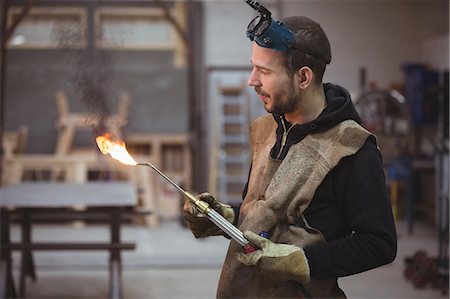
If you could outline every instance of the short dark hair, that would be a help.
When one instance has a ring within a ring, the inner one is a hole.
[[[295,46],[290,48],[286,53],[285,63],[289,74],[292,75],[303,66],[307,66],[311,68],[315,75],[315,84],[321,84],[326,67],[331,61],[331,51],[329,41],[325,33],[319,24],[309,18],[302,16],[294,16],[292,17],[283,18],[281,21],[295,34],[296,40]]]

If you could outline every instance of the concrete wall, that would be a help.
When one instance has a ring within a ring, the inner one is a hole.
[[[448,38],[449,30],[449,2],[444,0],[425,1],[421,0],[377,0],[320,0],[316,1],[296,0],[283,1],[282,11],[279,11],[275,1],[263,1],[275,16],[305,15],[319,22],[327,34],[331,44],[333,60],[324,77],[324,81],[337,83],[356,93],[359,88],[359,69],[364,66],[367,70],[367,80],[374,82],[381,87],[387,87],[393,82],[403,82],[403,74],[400,67],[404,63],[419,62],[431,63],[436,55],[447,58],[439,62],[448,68],[448,43],[442,47],[433,49],[433,55],[424,51],[423,45],[430,39]],[[242,1],[205,1],[206,24],[205,28],[206,62],[208,66],[232,65],[236,66],[249,65],[250,53],[250,43],[245,36],[245,29],[249,22],[255,15],[250,7]]]

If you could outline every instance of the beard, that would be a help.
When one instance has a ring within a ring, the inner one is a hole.
[[[298,99],[298,95],[296,94],[294,86],[293,81],[291,81],[287,88],[279,89],[277,90],[271,95],[263,90],[259,87],[255,87],[255,92],[260,95],[267,97],[271,100],[272,106],[264,105],[265,110],[270,113],[284,114],[289,113],[294,111],[296,107]]]

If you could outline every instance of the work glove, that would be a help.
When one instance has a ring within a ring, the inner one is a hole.
[[[209,220],[205,214],[201,213],[193,203],[187,200],[184,205],[183,211],[184,213],[184,218],[186,221],[188,226],[196,238],[200,238],[219,235],[224,235],[224,233],[213,223]],[[216,211],[225,218],[228,222],[233,223],[235,218],[235,214],[233,208],[229,205],[223,204],[216,200],[213,196],[208,193],[203,193],[197,196],[197,198],[202,201],[208,203],[210,207]]]
[[[258,272],[267,283],[277,283],[290,280],[296,281],[303,285],[309,283],[310,277],[310,272],[308,263],[303,249],[293,245],[275,243],[250,231],[245,231],[244,236],[253,246],[260,249],[247,254],[243,253],[237,253],[236,256],[237,260],[247,266],[255,266]]]

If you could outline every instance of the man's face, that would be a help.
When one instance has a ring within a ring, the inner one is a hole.
[[[256,43],[253,43],[252,50],[252,56],[251,61],[253,65],[253,69],[248,81],[248,85],[254,87],[267,112],[272,113],[286,114],[294,111],[297,104],[299,92],[295,82],[295,75],[290,77],[282,61],[282,54],[278,51],[258,46]]]

